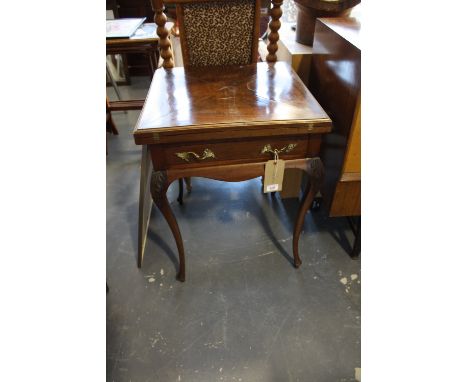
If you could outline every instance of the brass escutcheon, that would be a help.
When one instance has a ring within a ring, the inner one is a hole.
[[[297,145],[297,144],[293,143],[295,144],[289,144],[281,149],[280,150],[276,149],[273,150],[270,144],[265,145],[261,151],[261,154],[270,153],[274,155],[277,155],[281,153],[287,153],[293,150]]]
[[[185,152],[175,153],[176,156],[185,161],[190,162],[192,156],[198,160],[204,160],[208,158],[211,158],[216,159],[215,155],[213,151],[207,148],[203,151],[202,156],[201,156],[194,152]]]

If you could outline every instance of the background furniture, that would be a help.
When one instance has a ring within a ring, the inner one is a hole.
[[[313,43],[316,19],[320,17],[330,17],[345,16],[349,15],[351,8],[360,3],[360,0],[294,0],[298,9],[296,41],[303,44],[312,46]]]
[[[262,176],[265,172],[265,163],[279,154],[285,161],[285,167],[301,169],[308,174],[308,187],[304,195],[295,224],[293,238],[294,267],[299,267],[301,263],[298,251],[298,243],[305,215],[323,179],[323,168],[318,155],[320,149],[321,135],[331,130],[331,121],[289,65],[283,62],[275,63],[281,12],[281,0],[273,0],[271,16],[267,63],[257,63],[260,3],[254,0],[208,1],[201,4],[195,0],[170,0],[176,4],[185,69],[174,67],[162,1],[153,0],[164,69],[156,72],[142,112],[134,132],[135,143],[142,145],[142,171],[140,194],[139,245],[138,267],[142,264],[151,203],[148,197],[149,193],[169,224],[177,244],[179,256],[178,280],[185,281],[185,256],[181,233],[166,196],[167,189],[174,180],[195,176],[227,181],[241,181]]]
[[[112,9],[114,12],[115,18],[131,18],[146,17],[145,22],[151,22],[153,18],[154,14],[149,0],[106,0],[106,9]],[[148,64],[147,57],[143,54],[131,54],[125,57],[125,64],[127,68],[129,76],[148,75]]]
[[[159,59],[158,38],[154,37],[155,38],[134,39],[130,38],[106,39],[106,55],[113,54],[120,54],[137,53],[145,55],[147,58],[147,74],[152,75],[157,68]],[[109,111],[126,110],[138,110],[142,108],[144,100],[120,100],[118,101],[111,101],[109,104]]]
[[[119,133],[112,118],[112,116],[109,109],[109,102],[107,96],[106,98],[106,132],[111,134],[118,135]],[[107,134],[106,137],[106,155],[108,154],[107,145]]]
[[[281,37],[278,43],[278,49],[277,56],[279,61],[284,61],[288,62],[306,85],[309,83],[311,62],[312,59],[313,47],[296,42],[296,33],[292,28],[295,23],[282,23],[281,32]]]
[[[106,73],[116,93],[118,100],[121,100],[122,98],[117,84],[113,77],[112,73],[109,67],[109,64],[106,60]]]
[[[106,131],[112,134],[116,135],[120,134],[119,133],[112,118],[112,116],[109,109],[109,101],[107,97],[106,98]]]
[[[314,95],[333,120],[334,127],[333,132],[324,137],[321,154],[326,170],[325,182],[322,191],[325,204],[330,216],[341,216],[356,217],[361,215],[361,169],[360,165],[361,107],[360,97],[361,81],[361,55],[359,34],[360,26],[359,8],[355,7],[350,17],[318,19],[316,24],[311,71],[310,87],[313,91]],[[360,250],[357,246],[360,242],[360,218],[357,223],[352,226],[358,237],[353,253],[354,257]]]
[[[110,83],[115,89],[117,85],[130,85],[130,76],[128,71],[127,55],[113,55],[106,58],[106,70]],[[106,0],[106,20],[113,20],[119,18],[118,14],[118,5],[115,0]],[[120,95],[118,95],[118,99],[121,99]],[[109,81],[108,84],[109,87]]]

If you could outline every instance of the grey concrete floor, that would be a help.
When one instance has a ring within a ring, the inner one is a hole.
[[[153,207],[143,267],[138,269],[136,263],[140,146],[135,145],[131,133],[140,112],[129,111],[112,113],[120,135],[108,135],[107,178],[107,280],[110,290],[107,296],[107,381],[201,381],[315,381],[320,382],[355,381],[355,368],[360,368],[360,260],[351,260],[348,255],[353,237],[346,220],[342,218],[327,218],[323,210],[307,214],[299,247],[303,265],[297,270],[292,265],[292,232],[299,201],[262,194],[260,179],[236,183],[227,183],[198,178],[193,179],[193,192],[185,196],[185,205],[177,204],[177,182],[171,185],[168,195],[181,230],[186,251],[186,283],[176,282],[177,254],[175,242],[166,223],[157,209]],[[121,87],[123,96],[136,98],[145,96],[150,79],[136,77],[130,87]],[[108,88],[109,98],[114,99],[112,88]]]

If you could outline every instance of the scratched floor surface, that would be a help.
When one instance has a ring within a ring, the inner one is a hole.
[[[292,268],[292,230],[299,202],[262,194],[260,179],[237,183],[226,183],[197,178],[193,178],[193,192],[185,197],[185,205],[179,206],[176,200],[177,184],[169,188],[169,199],[180,226],[186,251],[187,278],[185,283],[176,282],[177,257],[176,246],[167,224],[157,210],[153,209],[143,267],[140,271],[136,265],[138,200],[140,147],[134,144],[131,133],[139,112],[114,112],[114,119],[120,132],[119,136],[108,136],[107,185],[107,279],[110,289],[107,298],[107,381],[201,381],[311,381],[322,382],[355,381],[356,368],[360,368],[360,260],[351,260],[346,253],[350,248],[352,235],[345,219],[329,219],[322,211],[307,214],[300,242],[300,252],[303,262],[300,269]],[[148,82],[145,78],[136,78],[131,87],[122,87],[123,97],[145,97]]]

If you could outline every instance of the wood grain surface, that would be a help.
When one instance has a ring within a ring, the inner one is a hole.
[[[292,127],[303,133],[317,132],[323,133],[331,130],[331,120],[289,65],[283,61],[274,64],[260,63],[237,67],[220,67],[197,69],[176,68],[165,70],[158,70],[155,74],[143,109],[134,131],[136,144],[157,143],[167,135],[181,133],[206,132],[212,128],[222,132],[231,129],[240,129],[239,136],[246,137],[249,129],[264,128],[263,135],[274,135],[274,129],[282,127]],[[288,130],[287,135],[293,131]]]

